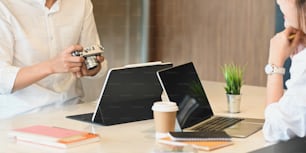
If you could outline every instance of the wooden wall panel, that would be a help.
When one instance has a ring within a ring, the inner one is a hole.
[[[225,63],[235,63],[241,65],[246,65],[245,84],[265,86],[266,76],[264,73],[264,67],[267,61],[268,56],[269,40],[274,35],[275,17],[275,2],[270,0],[155,0],[151,1],[151,23],[150,32],[151,36],[150,53],[150,60],[160,60],[173,62],[175,66],[186,62],[193,61],[202,80],[224,81],[220,68]]]
[[[141,26],[142,10],[141,0],[92,0],[94,7],[94,13],[97,26],[100,37],[102,43],[105,47],[105,56],[108,60],[109,64],[109,67],[116,67],[141,61],[140,56],[141,30]]]
[[[142,5],[141,0],[92,0],[94,9],[94,14],[101,42],[105,46],[105,51],[104,55],[107,59],[109,68],[118,67],[122,66],[126,64],[137,63],[141,61],[141,34]],[[96,99],[99,95],[103,84],[105,79],[105,75],[102,79],[96,80],[83,79],[85,91],[85,100],[88,101]]]

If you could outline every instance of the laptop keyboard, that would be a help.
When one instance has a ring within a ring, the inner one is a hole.
[[[244,119],[236,118],[220,117],[216,117],[194,128],[194,130],[201,131],[221,131],[228,127],[232,126],[233,125],[242,120]]]

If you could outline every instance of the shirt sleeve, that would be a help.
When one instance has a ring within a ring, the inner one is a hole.
[[[306,134],[306,88],[305,84],[306,80],[306,71],[299,68],[305,68],[305,64],[306,63],[302,62],[297,63],[293,63],[296,65],[293,65],[296,72],[291,79],[287,81],[288,89],[277,103],[273,103],[267,106],[265,112],[265,123],[263,127],[263,133],[266,140],[270,142],[275,142],[289,139],[298,136],[303,138]]]
[[[100,44],[100,41],[94,17],[93,10],[93,6],[90,0],[86,0],[85,3],[84,18],[82,30],[80,40],[80,44],[84,46],[85,47],[92,46],[90,45]]]
[[[20,68],[16,67],[12,65],[13,63],[14,49],[13,51],[14,38],[8,22],[7,23],[8,20],[4,13],[6,10],[2,3],[1,5],[0,3],[0,10],[1,8],[0,15],[0,94],[8,94],[12,92],[13,84],[14,86],[15,79]]]
[[[280,108],[278,103],[275,103],[268,105],[265,111],[265,123],[263,127],[263,133],[266,141],[273,142],[277,142],[283,140],[287,140],[294,135],[290,129],[288,125],[289,125],[289,122],[288,122],[284,113],[285,112],[280,112]]]
[[[263,127],[263,132],[266,140],[270,142],[275,142],[285,140],[287,140],[296,136],[303,137],[306,135],[306,111],[305,94],[303,95],[288,95],[286,94],[280,101],[279,103],[270,104],[266,109],[265,112],[265,123]]]

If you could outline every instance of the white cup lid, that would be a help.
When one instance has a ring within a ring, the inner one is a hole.
[[[153,112],[154,111],[165,112],[169,112],[178,111],[178,107],[175,102],[166,102],[160,101],[162,102],[155,102],[152,107]]]

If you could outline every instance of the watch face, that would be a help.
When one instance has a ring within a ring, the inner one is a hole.
[[[273,72],[273,68],[269,63],[267,66],[266,64],[265,71],[267,74],[271,74]]]

